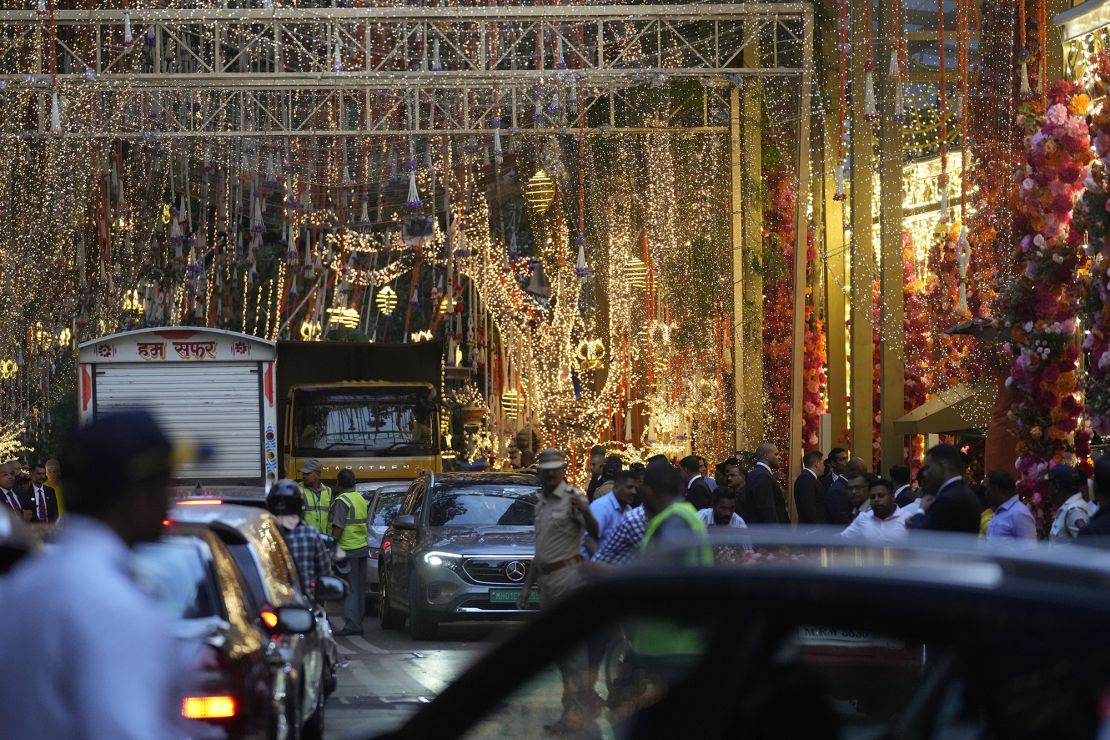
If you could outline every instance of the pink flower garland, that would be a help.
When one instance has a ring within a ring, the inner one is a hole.
[[[999,301],[1000,315],[1011,340],[1005,345],[1014,356],[1007,384],[1015,396],[1011,416],[1015,419],[1019,442],[1016,466],[1020,473],[1019,492],[1027,496],[1043,529],[1049,514],[1043,488],[1043,477],[1053,462],[1068,461],[1076,452],[1083,461],[1089,451],[1089,435],[1078,427],[1083,408],[1078,393],[1077,363],[1080,355],[1075,342],[1078,302],[1077,273],[1082,263],[1083,230],[1072,226],[1073,209],[1084,184],[1092,157],[1087,123],[1078,113],[1068,110],[1077,89],[1069,83],[1057,83],[1050,91],[1048,112],[1027,135],[1026,167],[1018,176],[1020,203],[1016,213],[1018,233],[1025,233],[1016,248],[1025,270],[1003,289]]]
[[[1110,180],[1110,106],[1103,104],[1091,119],[1091,134],[1098,159],[1086,182],[1086,190],[1077,213],[1077,221],[1082,219],[1088,234],[1087,254],[1093,261],[1087,292],[1088,331],[1082,346],[1088,353],[1086,387],[1086,408],[1093,431],[1104,437],[1110,436]],[[1095,79],[1095,96],[1101,98],[1106,96],[1110,83],[1110,54],[1103,50],[1092,60]]]

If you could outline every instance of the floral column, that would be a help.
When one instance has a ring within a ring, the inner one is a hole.
[[[1027,496],[1042,528],[1047,526],[1049,513],[1042,480],[1049,467],[1056,462],[1085,461],[1089,452],[1090,433],[1078,427],[1083,408],[1078,391],[1079,348],[1076,339],[1079,291],[1078,272],[1085,258],[1080,247],[1084,239],[1084,228],[1071,222],[1077,197],[1083,188],[1092,157],[1088,127],[1083,117],[1090,102],[1071,82],[1057,82],[1048,93],[1049,108],[1042,119],[1029,114],[1018,120],[1027,124],[1026,165],[1019,173],[1018,234],[1023,234],[1016,249],[1023,272],[1005,286],[1000,297],[1000,313],[1009,338],[1006,346],[1013,356],[1010,376],[1006,381],[1014,396],[1012,415],[1016,421],[1019,455],[1016,465],[1020,473],[1019,492]]]

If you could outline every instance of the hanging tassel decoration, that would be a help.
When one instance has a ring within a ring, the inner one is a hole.
[[[564,57],[563,50],[562,37],[556,33],[555,64],[557,70],[565,70],[567,67]]]
[[[846,160],[841,160],[837,168],[836,175],[836,181],[834,200],[838,201],[842,201],[846,200],[846,179],[847,173],[846,164]]]
[[[958,300],[957,310],[964,315],[970,312],[967,302],[967,275],[969,267],[971,249],[966,226],[961,226],[957,243],[957,262],[959,277]]]
[[[442,65],[440,55],[440,40],[438,37],[433,40],[433,47],[431,63],[431,70],[437,72],[442,70]]]
[[[533,122],[538,123],[543,120],[542,105],[542,91],[537,91],[535,107],[532,117]]]
[[[314,262],[310,239],[306,237],[305,243],[306,242],[304,262],[304,275],[307,281],[315,278]]]
[[[900,122],[904,120],[904,105],[903,88],[897,51],[891,51],[890,62],[888,76],[894,88],[895,95],[894,106],[894,116],[895,120]]]
[[[415,168],[410,168],[409,175],[409,183],[408,194],[406,202],[406,207],[415,210],[420,209],[423,205],[417,185],[415,173]]]
[[[1032,92],[1029,80],[1028,69],[1028,63],[1023,59],[1021,64],[1020,85],[1020,95],[1023,97],[1032,97]]]
[[[499,118],[494,118],[491,123],[494,129],[493,136],[493,156],[494,162],[498,165],[503,164],[504,158],[504,152],[501,138],[500,127],[501,122]]]
[[[267,229],[263,219],[262,212],[261,198],[257,192],[253,192],[253,196],[252,215],[251,232],[255,234],[260,234],[265,233]]]
[[[52,94],[51,113],[51,133],[56,136],[60,136],[62,133],[61,113],[60,94],[56,89]]]
[[[129,50],[134,44],[134,39],[132,33],[131,20],[129,12],[125,12],[124,17],[124,47]]]
[[[453,254],[458,258],[465,258],[470,256],[470,252],[465,231],[460,227],[458,230],[456,241],[456,247]]]
[[[581,233],[576,238],[578,249],[577,259],[575,269],[576,277],[581,281],[585,280],[588,274],[588,269],[584,250],[585,238]]]
[[[373,225],[370,219],[368,211],[368,204],[369,198],[368,194],[364,193],[360,196],[361,208],[357,226],[364,231],[368,231]]]
[[[335,72],[342,72],[344,68],[343,66],[342,55],[341,42],[337,34],[334,47],[334,53],[333,68]]]
[[[876,121],[879,117],[877,110],[875,91],[872,71],[869,68],[865,75],[865,109],[864,116],[867,121]]]

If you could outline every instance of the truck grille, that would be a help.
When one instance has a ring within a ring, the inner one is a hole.
[[[531,557],[525,557],[516,558],[510,557],[494,557],[492,558],[465,558],[463,562],[463,570],[466,576],[476,583],[502,585],[521,585],[531,565]],[[523,565],[523,572],[518,568],[509,568],[510,563],[519,563]],[[514,575],[521,573],[519,579],[510,578],[510,572]]]

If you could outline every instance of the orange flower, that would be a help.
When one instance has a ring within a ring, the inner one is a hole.
[[[1074,115],[1079,116],[1085,115],[1090,106],[1091,101],[1089,96],[1083,93],[1081,93],[1072,97],[1068,107],[1070,112]]]

